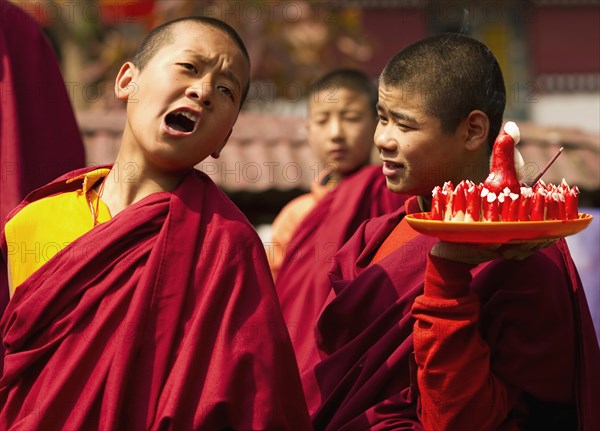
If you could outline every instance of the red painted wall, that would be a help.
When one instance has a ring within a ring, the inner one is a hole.
[[[427,24],[426,15],[423,9],[385,8],[364,8],[362,21],[363,27],[374,47],[373,57],[364,67],[366,72],[375,77],[379,75],[385,65],[390,60],[392,56],[405,47],[427,36]]]
[[[532,62],[533,71],[535,75],[552,73],[600,73],[600,6],[581,6],[579,7],[539,7],[532,10],[529,21]]]

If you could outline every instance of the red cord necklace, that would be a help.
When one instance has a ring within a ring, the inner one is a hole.
[[[106,176],[102,181],[98,189],[97,194],[95,205],[96,206],[91,206],[92,208],[93,225],[94,227],[98,225],[99,205],[104,189],[104,186],[106,182]]]

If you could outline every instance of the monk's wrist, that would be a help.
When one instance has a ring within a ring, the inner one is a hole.
[[[425,296],[439,298],[450,299],[468,295],[469,291],[469,286],[472,279],[470,270],[475,266],[471,264],[458,262],[430,254],[428,256],[425,278],[425,283],[424,292]]]

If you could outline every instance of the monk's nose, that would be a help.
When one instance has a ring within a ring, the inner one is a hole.
[[[213,99],[214,91],[212,83],[202,81],[194,84],[187,88],[186,93],[187,97],[194,100],[201,105],[205,107],[211,107],[213,104]]]

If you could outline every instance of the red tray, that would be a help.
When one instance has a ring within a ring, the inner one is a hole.
[[[460,243],[500,244],[511,243],[518,243],[539,242],[556,239],[578,233],[587,227],[593,219],[592,215],[580,213],[578,219],[566,220],[539,221],[501,222],[449,222],[429,219],[430,213],[414,213],[406,216],[406,220],[413,229],[425,235],[436,237],[442,241]]]

